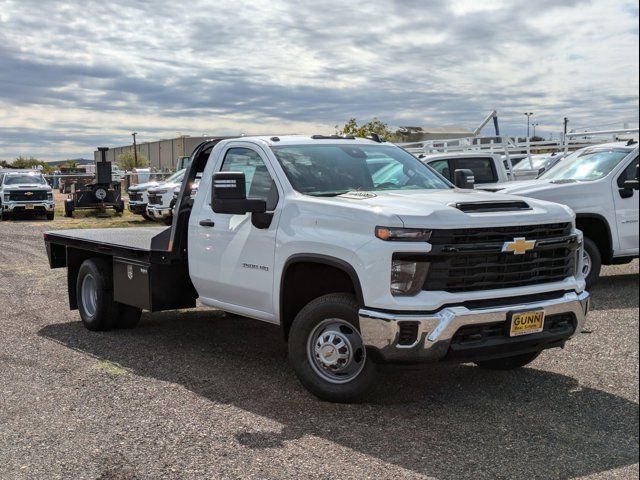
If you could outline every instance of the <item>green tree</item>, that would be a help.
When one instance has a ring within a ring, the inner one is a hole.
[[[142,153],[138,152],[137,157],[137,162],[136,162],[133,151],[128,151],[122,153],[118,155],[117,160],[117,164],[121,169],[126,170],[131,170],[134,168],[145,168],[149,166],[149,161],[147,157]]]
[[[65,165],[64,163],[63,167],[72,168],[76,168],[77,166],[77,161],[68,159],[70,160],[66,160]]]
[[[376,133],[379,137],[388,141],[398,141],[397,135],[389,129],[388,125],[380,120],[376,116],[372,120],[359,126],[356,118],[351,118],[341,129],[337,124],[335,128],[338,135],[352,135],[358,137],[365,137]]]
[[[43,161],[31,156],[29,158],[21,156],[19,156],[11,163],[10,167],[18,169],[31,169],[40,166],[44,173],[50,173],[53,169],[50,165]]]

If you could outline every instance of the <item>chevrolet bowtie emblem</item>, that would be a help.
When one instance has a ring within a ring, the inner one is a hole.
[[[537,242],[534,240],[529,241],[523,237],[519,237],[510,242],[506,242],[503,244],[502,251],[503,252],[513,253],[515,255],[522,255],[529,251],[534,249]]]
[[[32,196],[33,194],[33,192],[26,192],[25,195],[28,196]]]

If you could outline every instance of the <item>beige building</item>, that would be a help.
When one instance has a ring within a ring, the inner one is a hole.
[[[181,136],[173,139],[137,143],[137,151],[141,154],[145,155],[149,160],[151,168],[161,171],[174,170],[176,166],[176,162],[179,157],[185,156],[189,156],[198,145],[203,141],[213,137],[201,137]],[[117,157],[122,153],[133,151],[133,144],[129,145],[110,148],[107,154],[107,160],[117,164]],[[95,161],[100,159],[100,152],[95,149],[94,154]]]

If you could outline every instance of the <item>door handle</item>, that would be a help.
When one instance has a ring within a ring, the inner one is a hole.
[[[215,222],[213,220],[207,219],[206,220],[202,220],[198,223],[202,226],[205,227],[213,227],[215,226]]]

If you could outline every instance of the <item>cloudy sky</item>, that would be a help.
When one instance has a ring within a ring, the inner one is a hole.
[[[505,132],[523,135],[526,122],[523,111],[532,111],[543,135],[559,133],[563,116],[569,116],[571,127],[612,127],[638,123],[639,58],[638,1],[582,0],[548,1],[409,0],[356,2],[302,1],[205,2],[145,1],[58,1],[0,0],[0,159],[10,159],[20,154],[52,159],[88,157],[97,145],[122,145],[130,141],[130,132],[137,131],[141,142],[187,134],[271,133],[276,132],[327,133],[353,116],[364,121],[376,116],[393,126],[406,125],[475,127],[490,110],[497,109]]]

